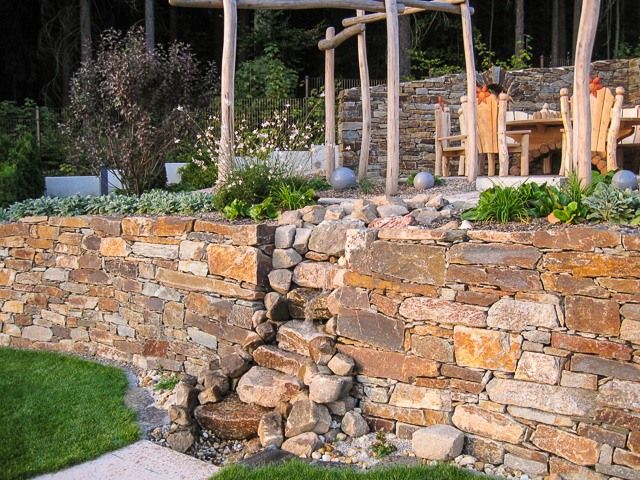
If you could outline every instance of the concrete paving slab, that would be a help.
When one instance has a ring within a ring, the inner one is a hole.
[[[142,440],[119,450],[105,454],[95,460],[78,465],[56,473],[39,476],[34,480],[205,480],[216,474],[220,468],[197,459],[158,445],[146,440]]]

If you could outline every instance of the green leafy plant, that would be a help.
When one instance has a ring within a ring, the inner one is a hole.
[[[529,197],[526,189],[521,190],[513,187],[501,187],[497,185],[480,194],[478,205],[461,213],[461,219],[479,222],[490,221],[497,221],[502,223],[506,223],[513,220],[524,221],[532,214],[528,206]]]
[[[316,199],[314,190],[305,186],[297,187],[286,182],[274,188],[273,193],[273,200],[276,207],[285,210],[295,210],[303,207],[307,205],[314,205]]]
[[[433,175],[434,181],[434,186],[443,185],[446,183],[444,178],[441,177],[437,175]],[[415,177],[417,174],[417,172],[414,172],[407,178],[406,183],[411,186],[413,186]]]
[[[252,207],[248,209],[247,213],[254,221],[259,222],[268,219],[276,219],[280,214],[276,207],[272,202],[270,197],[266,199],[261,203],[253,205]]]
[[[378,458],[386,456],[396,451],[397,447],[390,442],[385,440],[385,434],[383,430],[378,430],[376,434],[376,439],[375,443],[371,446],[371,450]]]
[[[584,204],[590,209],[586,219],[607,222],[614,224],[629,224],[636,225],[640,223],[640,196],[637,191],[625,190],[621,190],[616,187],[607,184],[603,182],[598,184],[592,193],[583,199]]]
[[[326,190],[331,189],[331,185],[323,178],[320,177],[316,177],[311,179],[307,182],[308,187],[314,190],[315,191],[322,191]]]
[[[154,391],[163,390],[172,390],[180,381],[179,377],[175,375],[170,376],[166,377],[163,376],[153,389]]]
[[[248,212],[249,206],[246,202],[238,199],[234,199],[232,203],[224,207],[223,212],[223,217],[233,220],[239,217],[244,217],[248,216]]]
[[[373,190],[374,184],[369,178],[365,177],[358,183],[358,187],[363,194],[367,194],[371,192]]]

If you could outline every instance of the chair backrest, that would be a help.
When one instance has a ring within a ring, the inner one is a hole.
[[[620,143],[624,145],[627,144],[633,144],[635,145],[640,144],[640,129],[636,126],[633,134],[621,140]],[[629,108],[624,108],[622,112],[622,118],[636,118],[640,117],[640,106]]]
[[[498,153],[498,99],[493,93],[478,100],[477,111],[478,133],[478,153]]]
[[[533,113],[532,118],[537,119],[541,119],[560,118],[561,112],[556,111],[550,109],[548,103],[544,103],[541,110]]]
[[[447,105],[436,104],[435,111],[435,126],[436,138],[446,137],[451,135],[451,116],[450,109]]]
[[[532,116],[532,115],[526,112],[520,111],[507,111],[506,114],[506,121],[525,120],[533,117]]]

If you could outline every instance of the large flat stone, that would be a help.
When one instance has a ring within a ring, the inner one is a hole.
[[[618,256],[596,253],[568,252],[554,252],[545,254],[542,263],[542,268],[557,273],[569,273],[576,276],[585,277],[608,277],[623,278],[627,277],[640,278],[640,257],[636,256]]]
[[[167,286],[189,291],[193,291],[209,293],[217,293],[224,296],[228,296],[250,300],[260,299],[264,297],[264,293],[244,288],[237,285],[213,278],[201,277],[171,270],[159,268],[156,277],[157,281]]]
[[[311,341],[320,338],[325,338],[328,340],[333,340],[333,337],[318,331],[315,327],[307,328],[303,321],[298,321],[294,320],[286,323],[278,328],[277,336],[278,346],[282,349],[309,357],[310,356],[309,345]]]
[[[490,285],[499,287],[504,290],[509,291],[521,291],[542,290],[542,285],[538,272],[527,270],[515,270],[506,268],[490,267],[484,267],[469,265],[462,265],[452,264],[447,268],[446,279],[447,282],[456,282],[477,285]]]
[[[571,358],[571,370],[574,371],[588,373],[627,380],[635,382],[640,382],[640,366],[630,363],[626,363],[604,358],[600,358],[595,356],[576,354]]]
[[[616,408],[632,410],[636,412],[640,412],[640,383],[622,380],[613,379],[600,387],[597,400],[600,405]]]
[[[456,326],[454,330],[454,345],[457,364],[463,366],[510,372],[515,372],[523,336],[496,331]]]
[[[282,350],[273,345],[264,345],[253,351],[253,359],[259,366],[276,370],[291,376],[297,377],[302,366],[311,362],[309,357],[295,353]]]
[[[576,389],[505,379],[495,378],[486,385],[486,390],[492,402],[540,410],[559,415],[587,416],[595,414],[598,407],[595,398],[595,392],[588,390]]]
[[[336,331],[339,335],[391,351],[404,351],[404,322],[376,313],[365,311],[358,311],[354,310],[349,312],[344,312],[337,317]]]
[[[427,320],[456,325],[463,325],[473,327],[482,327],[486,325],[486,311],[481,308],[472,306],[468,306],[443,300],[423,297],[412,297],[405,300],[401,305],[399,311],[400,315],[412,320],[422,321]]]
[[[383,275],[422,284],[443,285],[445,274],[445,249],[441,247],[422,245],[399,244],[395,243],[375,241],[369,250],[371,271]]]
[[[514,331],[521,331],[530,326],[547,328],[552,329],[560,326],[556,310],[554,305],[531,302],[526,302],[508,299],[501,299],[490,307],[487,318],[487,325],[491,327]]]
[[[586,332],[604,335],[611,335],[618,336],[621,322],[618,303],[613,300],[605,300],[579,296],[568,296],[565,300],[565,311],[566,325],[571,329]]]
[[[252,403],[270,408],[274,408],[282,401],[290,401],[303,388],[303,384],[298,378],[265,368],[254,366],[240,379],[237,388],[239,399],[245,403]]]
[[[494,412],[472,405],[461,405],[456,408],[452,418],[453,424],[462,431],[499,441],[506,442],[513,444],[518,444],[522,442],[526,433],[526,427],[506,415],[500,413]]]
[[[314,228],[309,239],[308,248],[313,251],[334,256],[340,256],[344,254],[347,237],[347,230],[356,229],[364,227],[364,223],[360,220],[327,220],[322,222]]]
[[[262,416],[270,411],[266,408],[255,404],[251,405],[242,402],[236,395],[233,394],[226,397],[222,402],[205,404],[197,407],[194,413],[196,419],[202,427],[213,432],[217,437],[225,439],[245,439],[257,436],[259,423]]]
[[[550,452],[568,460],[578,465],[589,466],[595,465],[598,460],[599,448],[598,443],[593,440],[568,433],[562,430],[544,425],[539,425],[531,438],[532,443],[541,449]]]
[[[304,262],[298,264],[294,269],[292,278],[293,282],[302,287],[306,287],[323,290],[329,289],[333,287],[333,279],[339,267],[335,264],[328,262]]]
[[[437,411],[422,409],[414,409],[403,407],[392,406],[387,404],[383,404],[370,402],[363,402],[360,404],[364,414],[368,416],[381,418],[405,423],[413,425],[427,426],[437,424],[448,424],[450,421],[450,412]]]
[[[389,403],[390,405],[409,408],[448,411],[452,411],[451,394],[449,391],[426,388],[402,383],[398,383],[395,388],[391,396]]]
[[[624,360],[630,360],[632,351],[630,347],[624,344],[603,340],[591,339],[575,335],[571,335],[558,332],[553,332],[551,341],[552,347],[583,353],[587,353],[609,357]],[[621,330],[621,338],[625,338],[622,333],[624,329],[624,322]]]
[[[603,230],[587,227],[573,227],[573,228],[539,231],[535,233],[533,242],[535,247],[557,249],[574,250],[587,252],[592,251],[596,248],[613,247],[617,246],[621,244],[621,233],[610,230]]]
[[[455,428],[449,425],[435,425],[415,431],[412,437],[412,448],[417,457],[433,460],[442,461],[450,460],[458,456],[462,452],[464,441],[464,434]]]
[[[249,246],[215,245],[209,245],[207,249],[207,257],[209,264],[209,270],[212,274],[248,282],[257,285],[262,285],[266,283],[268,273],[271,271],[271,260],[257,248]]]
[[[523,380],[554,385],[559,383],[563,365],[561,358],[540,353],[525,351],[522,355],[518,363],[514,378],[517,380]]]
[[[556,457],[551,457],[549,464],[551,474],[556,474],[560,475],[564,478],[575,480],[606,480],[607,477],[601,475],[586,467],[579,466]]]
[[[517,266],[523,268],[530,269],[534,268],[541,255],[538,249],[530,246],[497,244],[483,244],[461,243],[452,246],[449,251],[449,262],[457,264],[474,264],[504,266]]]

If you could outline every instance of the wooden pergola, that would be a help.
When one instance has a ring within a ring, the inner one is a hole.
[[[385,20],[387,28],[387,162],[386,195],[397,195],[399,168],[399,112],[399,49],[398,16],[428,11],[438,11],[461,15],[462,24],[468,99],[476,99],[476,77],[471,20],[473,12],[468,0],[316,0],[168,0],[172,6],[200,8],[222,8],[224,13],[224,34],[221,73],[221,149],[218,161],[219,180],[224,181],[230,170],[233,156],[234,88],[238,9],[283,10],[334,8],[356,10],[356,16],[342,20],[343,31],[337,34],[332,26],[327,29],[326,38],[319,42],[319,48],[325,52],[325,103],[326,125],[325,131],[326,175],[330,176],[334,168],[335,128],[334,50],[348,38],[357,34],[363,110],[363,136],[358,178],[363,179],[367,171],[371,125],[371,110],[369,94],[369,79],[366,54],[365,31],[367,23]],[[590,178],[590,159],[581,152],[589,150],[590,140],[589,91],[588,79],[590,59],[598,16],[600,0],[584,0],[576,53],[575,98],[574,158],[580,158],[579,171],[582,179]],[[466,152],[468,182],[475,182],[478,173],[476,101],[468,103]]]

